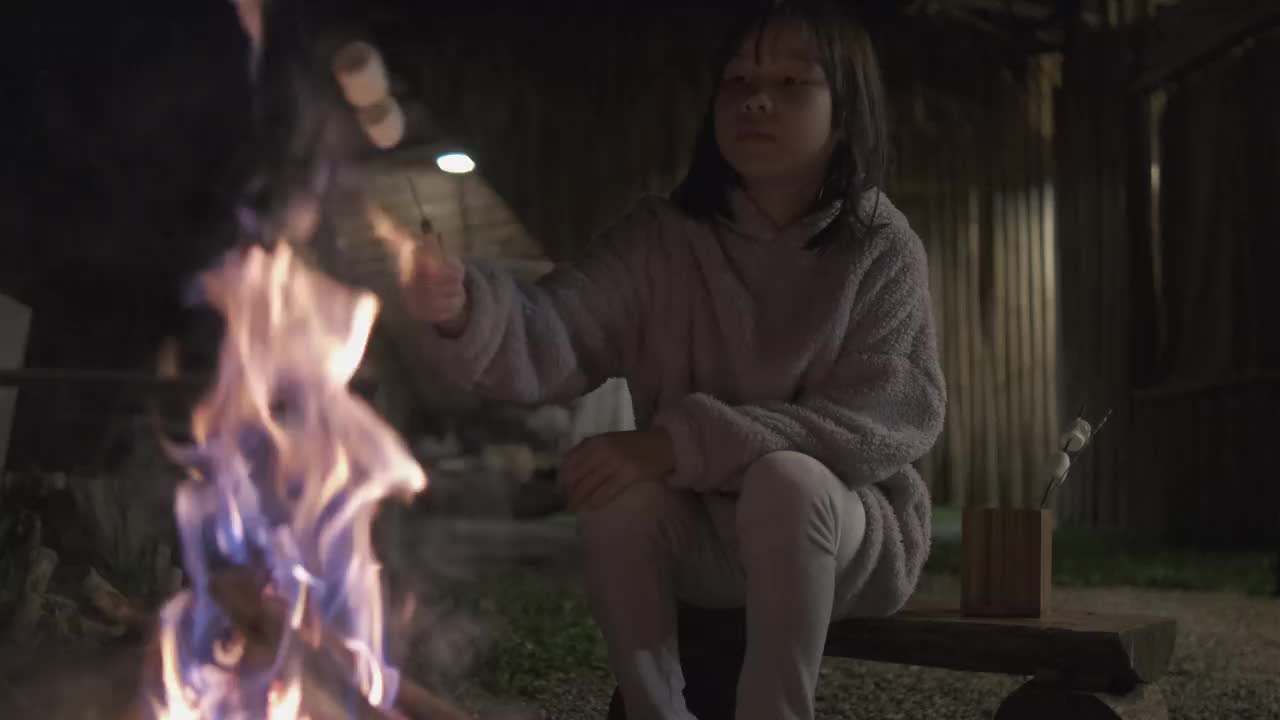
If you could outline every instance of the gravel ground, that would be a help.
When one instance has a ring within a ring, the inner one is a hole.
[[[1258,720],[1280,718],[1280,600],[1218,593],[1116,589],[1057,590],[1054,601],[1062,608],[1171,616],[1179,620],[1178,644],[1169,674],[1159,684],[1170,702],[1171,718],[1182,720]],[[835,659],[825,662],[818,692],[819,717],[866,720],[973,720],[992,717],[1002,698],[1022,682],[1017,678]],[[533,716],[550,720],[603,719],[612,685],[594,678],[575,687],[565,687],[529,700],[539,708]],[[953,578],[928,578],[921,589],[925,594],[956,597],[959,586]]]
[[[1184,720],[1248,720],[1268,718],[1280,720],[1280,599],[1219,593],[1114,588],[1108,589],[1058,589],[1054,604],[1063,608],[1173,616],[1180,623],[1176,652],[1169,674],[1159,683],[1170,703],[1172,718]],[[824,665],[818,693],[819,718],[936,720],[990,718],[1000,702],[1022,679],[845,660],[828,660]],[[116,675],[137,665],[135,657],[91,658],[74,663],[0,651],[0,717],[116,718],[108,698],[132,695],[137,684]],[[584,668],[581,677],[511,704],[464,696],[465,702],[493,720],[544,718],[548,720],[603,719],[613,683],[598,669]],[[505,561],[521,564],[531,557],[572,556],[572,542],[555,532],[510,536],[474,522],[458,534],[491,539],[492,548],[471,539],[464,544],[476,550],[465,564]],[[929,577],[922,583],[921,594],[958,599],[958,583],[951,577]],[[571,583],[576,564],[570,560],[551,572]],[[430,544],[430,552],[439,555],[440,544],[416,537],[411,545]],[[17,712],[9,702],[20,696],[28,702]]]
[[[1170,702],[1172,718],[1183,720],[1256,720],[1280,718],[1280,600],[1213,593],[1118,589],[1056,591],[1055,602],[1066,608],[1170,615],[1179,620],[1178,646],[1169,674],[1159,683]],[[819,717],[867,720],[967,720],[991,717],[1002,698],[1020,683],[1020,679],[858,661],[828,660],[824,665],[818,693]],[[570,683],[516,703],[499,703],[473,698],[468,703],[488,719],[602,720],[613,685],[597,673],[586,673],[581,682]],[[54,693],[31,692],[36,688],[25,687],[23,694],[41,708],[40,717],[65,718],[115,717],[106,699],[123,689],[110,668],[121,669],[122,657],[74,671],[60,664]],[[925,590],[931,593],[956,593],[954,579],[928,579]],[[12,706],[5,710],[7,690],[0,682],[0,717],[28,717],[32,704],[12,715]],[[131,666],[137,660],[125,660],[122,665]]]

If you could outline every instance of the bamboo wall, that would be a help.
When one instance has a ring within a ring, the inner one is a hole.
[[[1274,307],[1280,304],[1280,286],[1274,281],[1280,260],[1280,206],[1274,201],[1280,180],[1280,60],[1280,31],[1278,27],[1188,76],[1162,93],[1162,109],[1153,126],[1160,178],[1159,235],[1153,258],[1162,281],[1157,298],[1158,316],[1167,330],[1156,363],[1155,382],[1216,381],[1260,370],[1280,370],[1280,334],[1275,331]]]
[[[1129,489],[1141,510],[1130,513],[1130,530],[1139,537],[1205,548],[1274,548],[1280,536],[1280,489],[1271,455],[1278,424],[1276,408],[1280,405],[1280,374],[1274,371],[1249,377],[1205,383],[1186,383],[1138,391],[1134,398],[1133,466],[1141,469],[1130,476]]]
[[[1061,285],[1061,399],[1064,416],[1085,405],[1092,420],[1109,408],[1114,414],[1103,432],[1072,468],[1071,478],[1064,484],[1058,508],[1064,522],[1097,527],[1117,527],[1130,524],[1137,509],[1131,501],[1132,470],[1129,437],[1131,428],[1132,356],[1135,328],[1132,285],[1134,266],[1129,185],[1130,136],[1125,125],[1131,108],[1128,84],[1129,37],[1118,30],[1080,33],[1065,62],[1062,85],[1055,100],[1058,129],[1055,148],[1060,202],[1057,209],[1059,273]]]
[[[976,94],[964,99],[917,95],[913,104],[899,100],[898,168],[892,190],[930,251],[931,282],[944,368],[949,384],[948,420],[942,440],[922,468],[932,487],[937,503],[1024,506],[1038,504],[1044,485],[1042,469],[1057,427],[1057,293],[1052,94],[1058,71],[1058,60],[1048,57],[1031,62],[1022,73],[992,73],[975,87]]]
[[[1279,216],[1268,193],[1280,175],[1275,79],[1280,68],[1280,45],[1274,32],[1221,55],[1204,69],[1167,83],[1152,97],[1131,85],[1134,70],[1145,66],[1131,31],[1098,30],[1075,34],[1057,101],[1057,135],[1062,341],[1062,409],[1113,407],[1117,414],[1074,470],[1059,507],[1066,522],[1094,527],[1122,528],[1139,538],[1209,547],[1274,546],[1280,532],[1280,502],[1265,451],[1280,424],[1275,408],[1280,351],[1267,322],[1277,294],[1269,280],[1277,253],[1274,238]]]
[[[1135,198],[1156,190],[1155,231],[1137,239],[1150,241],[1133,257],[1150,266],[1151,287],[1134,288],[1136,298],[1146,293],[1158,333],[1151,344],[1150,362],[1136,380],[1142,387],[1134,393],[1133,439],[1129,486],[1138,533],[1147,538],[1211,547],[1274,549],[1280,541],[1280,489],[1269,453],[1280,426],[1280,336],[1275,332],[1274,310],[1280,297],[1273,275],[1280,260],[1280,211],[1273,198],[1280,179],[1280,97],[1273,91],[1280,76],[1280,31],[1273,27],[1160,84],[1151,101],[1155,108],[1148,130],[1153,145],[1151,182],[1140,184]],[[1167,27],[1177,30],[1205,21],[1192,14]]]

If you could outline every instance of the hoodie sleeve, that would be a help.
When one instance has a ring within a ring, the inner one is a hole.
[[[561,265],[533,283],[521,280],[501,268],[482,262],[468,262],[465,280],[469,306],[467,326],[459,337],[444,337],[433,327],[425,328],[423,340],[425,353],[446,376],[492,399],[527,404],[568,401],[585,394],[608,379],[622,374],[637,346],[645,301],[642,282],[646,269],[646,244],[657,230],[659,210],[655,202],[643,202],[596,240],[582,261]]]
[[[670,432],[675,450],[676,467],[671,484],[700,491],[736,491],[744,470],[754,461],[772,452],[787,450],[805,453],[823,462],[848,485],[855,487],[883,481],[926,454],[939,436],[944,420],[946,391],[938,356],[929,296],[927,262],[921,241],[911,231],[891,231],[858,283],[849,325],[838,360],[827,377],[789,402],[732,406],[704,393],[694,393],[658,413],[654,424]]]

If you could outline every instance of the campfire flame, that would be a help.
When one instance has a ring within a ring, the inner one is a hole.
[[[321,631],[338,638],[349,654],[353,676],[349,679],[372,707],[391,708],[399,678],[384,654],[384,605],[379,564],[372,545],[371,527],[379,502],[389,496],[408,497],[426,488],[426,475],[391,428],[347,387],[362,358],[380,305],[374,295],[347,287],[311,269],[282,244],[270,252],[257,247],[235,253],[200,278],[205,299],[222,313],[227,326],[214,385],[192,413],[193,444],[175,449],[178,460],[190,469],[190,477],[178,490],[175,509],[191,588],[171,599],[159,615],[160,690],[150,700],[156,717],[168,720],[252,718],[293,719],[304,716],[303,660]],[[213,580],[227,566],[261,571],[260,596],[283,607],[284,629],[268,658],[247,651],[244,631],[214,598]]]

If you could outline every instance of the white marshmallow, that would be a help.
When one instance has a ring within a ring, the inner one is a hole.
[[[1083,436],[1086,442],[1092,436],[1093,429],[1090,423],[1083,418],[1077,417],[1068,428],[1066,433],[1077,432]]]
[[[376,48],[366,42],[353,42],[343,47],[334,55],[333,70],[347,102],[358,108],[364,108],[375,104],[387,97],[389,93],[389,84],[382,58]]]
[[[1050,457],[1047,466],[1052,481],[1056,482],[1065,477],[1070,467],[1070,458],[1065,451],[1056,451]]]
[[[1088,441],[1087,436],[1078,429],[1074,428],[1065,432],[1060,436],[1058,444],[1060,448],[1072,453],[1080,451]]]
[[[365,132],[376,146],[382,149],[388,149],[395,146],[403,139],[405,128],[405,120],[399,104],[394,98],[388,97],[373,105],[359,109],[357,113],[359,121]]]

